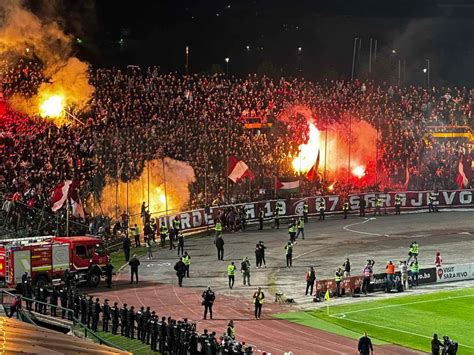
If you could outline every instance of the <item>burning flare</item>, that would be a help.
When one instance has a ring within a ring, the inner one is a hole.
[[[39,108],[40,116],[44,118],[44,117],[59,118],[64,116],[64,97],[60,95],[53,95],[45,99],[41,104]]]
[[[360,179],[366,175],[365,167],[360,165],[361,166],[356,166],[352,171],[353,175],[354,175]]]
[[[299,174],[303,174],[309,171],[313,166],[316,162],[319,148],[320,144],[320,132],[313,123],[309,123],[309,138],[307,143],[299,145],[299,153],[297,157],[293,159],[292,164],[293,170]]]

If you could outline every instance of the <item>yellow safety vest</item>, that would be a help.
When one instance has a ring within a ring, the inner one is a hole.
[[[235,265],[230,264],[229,266],[228,264],[227,270],[228,276],[233,276],[235,275],[235,271],[236,269]]]
[[[188,256],[183,256],[182,259],[183,263],[187,266],[190,265],[190,257]]]
[[[264,300],[263,296],[264,298],[263,292],[261,292],[254,298],[253,303],[256,303],[256,299],[258,299],[260,304],[263,304]]]
[[[217,222],[215,225],[215,231],[218,232],[222,232],[222,226],[220,222]]]

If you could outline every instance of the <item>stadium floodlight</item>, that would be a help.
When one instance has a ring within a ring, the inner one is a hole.
[[[230,59],[229,57],[226,57],[225,60],[226,63],[229,63]]]
[[[424,72],[422,73],[427,73],[427,69],[425,68],[424,67],[422,71]]]

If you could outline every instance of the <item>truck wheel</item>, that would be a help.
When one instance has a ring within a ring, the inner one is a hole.
[[[100,281],[100,274],[96,271],[91,271],[88,275],[87,279],[89,287],[97,287]]]

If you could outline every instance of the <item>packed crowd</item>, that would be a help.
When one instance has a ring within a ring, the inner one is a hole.
[[[253,192],[264,186],[270,192],[274,184],[273,176],[294,176],[289,159],[305,140],[308,132],[306,118],[299,114],[282,119],[281,114],[288,108],[300,105],[309,108],[319,127],[336,123],[346,124],[349,119],[367,121],[378,130],[379,170],[386,178],[380,187],[395,187],[405,180],[405,172],[408,168],[411,176],[408,189],[456,188],[455,177],[460,153],[470,154],[468,139],[426,141],[427,126],[474,126],[474,90],[465,88],[444,88],[396,87],[385,83],[336,81],[312,82],[301,78],[288,81],[283,78],[278,80],[250,75],[245,78],[227,77],[221,74],[181,76],[173,73],[163,74],[155,67],[143,69],[134,66],[126,69],[99,69],[90,71],[90,80],[96,89],[88,111],[77,115],[86,125],[77,124],[59,127],[42,119],[25,117],[8,109],[0,110],[0,191],[11,196],[15,194],[23,203],[41,208],[50,195],[52,187],[67,178],[80,179],[82,193],[99,195],[107,179],[131,180],[139,176],[148,160],[163,156],[186,161],[193,167],[197,180],[191,187],[190,207],[254,198]],[[41,65],[32,61],[21,60],[14,64],[2,61],[0,71],[2,82],[0,105],[16,94],[31,95],[43,79]],[[223,189],[226,184],[226,156],[235,155],[247,163],[255,173],[256,179],[250,188],[245,184],[232,184],[228,192]],[[243,127],[249,115],[274,124],[272,129],[248,130]]]

